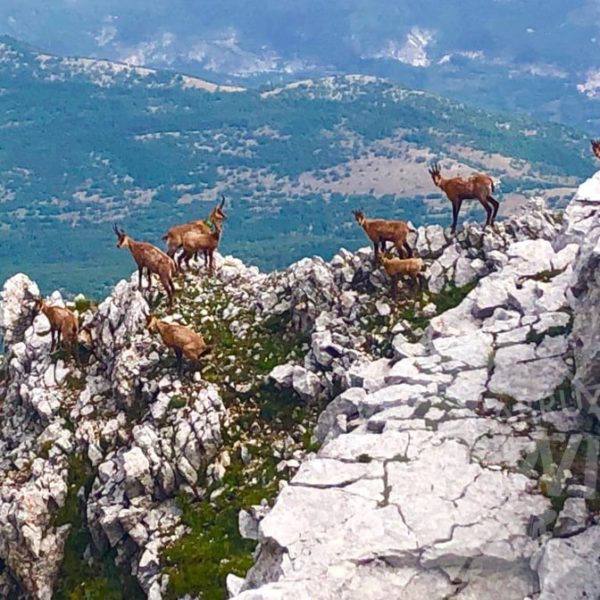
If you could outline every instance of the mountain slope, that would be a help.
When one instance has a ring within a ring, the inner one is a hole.
[[[270,0],[249,8],[242,0],[227,0],[211,6],[199,5],[193,0],[155,1],[151,8],[139,0],[107,1],[78,0],[76,11],[70,2],[50,0],[42,5],[36,0],[5,0],[0,7],[0,31],[61,54],[78,54],[143,65],[180,70],[221,81],[263,82],[357,72],[382,76],[498,110],[520,110],[567,123],[598,127],[597,107],[600,82],[598,60],[598,4],[592,0],[545,1],[450,0],[446,2],[406,0],[391,3],[385,0],[308,0],[302,3]]]
[[[341,244],[355,247],[364,237],[349,217],[351,209],[362,205],[366,211],[413,219],[414,223],[446,221],[448,204],[432,186],[425,163],[438,158],[452,172],[486,169],[499,180],[509,204],[529,191],[543,189],[557,199],[591,170],[592,160],[583,136],[567,127],[492,114],[371,77],[349,76],[306,81],[270,90],[206,93],[209,84],[168,72],[132,69],[110,63],[49,57],[5,38],[0,47],[0,278],[25,268],[39,279],[42,286],[96,292],[129,271],[130,257],[114,250],[110,221],[119,221],[134,237],[156,241],[171,224],[207,216],[213,199],[223,192],[231,200],[223,247],[267,268],[280,267],[308,253],[332,254]]]

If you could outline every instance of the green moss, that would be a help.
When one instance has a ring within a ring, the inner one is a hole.
[[[176,394],[171,397],[169,404],[169,408],[172,410],[177,410],[182,408],[187,405],[187,400],[184,396],[180,394]]]

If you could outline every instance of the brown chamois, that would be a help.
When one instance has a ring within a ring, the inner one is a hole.
[[[147,272],[148,286],[150,290],[152,283],[151,275],[154,273],[158,275],[165,290],[168,298],[169,306],[172,305],[175,288],[173,282],[173,277],[177,272],[177,267],[175,261],[169,256],[151,244],[144,242],[139,242],[132,239],[121,229],[114,225],[113,227],[118,239],[117,246],[119,248],[128,247],[138,267],[139,283],[139,288],[141,292],[143,288],[143,276],[144,268]]]
[[[596,140],[591,140],[591,142],[592,150],[595,156],[600,159],[600,139]]]
[[[152,333],[158,332],[165,346],[174,350],[177,362],[177,372],[181,374],[183,366],[182,356],[189,360],[197,361],[201,355],[210,350],[210,348],[205,342],[202,336],[189,328],[184,326],[159,320],[155,315],[148,315],[147,320],[147,328]]]
[[[394,300],[397,298],[397,287],[399,280],[402,276],[407,276],[411,279],[416,282],[419,290],[422,288],[422,273],[424,264],[422,258],[410,258],[404,259],[396,257],[386,257],[383,253],[379,253],[378,258],[386,273],[391,279],[391,293]]]
[[[43,299],[38,299],[35,303],[33,309],[34,319],[41,311],[49,321],[50,327],[49,331],[44,332],[39,335],[47,335],[49,332],[51,336],[51,345],[50,352],[53,353],[57,345],[61,343],[61,336],[63,344],[66,344],[78,362],[78,336],[79,328],[78,317],[68,308],[50,305]]]
[[[214,207],[207,220],[199,220],[180,225],[175,226],[169,229],[162,239],[167,242],[167,254],[173,258],[178,249],[182,246],[183,236],[190,231],[198,231],[202,233],[211,233],[211,225],[222,224],[226,217],[223,209],[226,197],[222,196],[221,203]]]
[[[414,255],[407,241],[408,234],[411,230],[406,222],[397,220],[367,219],[362,211],[358,211],[353,211],[354,216],[359,225],[363,228],[369,238],[372,242],[374,247],[374,263],[377,264],[377,256],[379,251],[385,251],[385,243],[391,241],[402,258],[405,251],[409,258]]]
[[[210,274],[214,272],[214,252],[218,247],[222,230],[222,223],[214,223],[214,229],[209,233],[204,233],[194,230],[189,231],[183,236],[182,243],[182,247],[183,251],[179,257],[179,264],[180,268],[184,259],[188,268],[192,256],[198,257],[198,253],[202,251],[204,255],[204,260],[205,268],[207,267]]]
[[[500,203],[491,195],[494,191],[494,183],[491,177],[485,174],[475,174],[467,178],[457,177],[446,179],[441,176],[440,167],[437,163],[428,169],[435,185],[443,191],[451,202],[453,213],[452,233],[455,233],[459,213],[463,200],[476,199],[482,204],[486,211],[487,215],[485,227],[489,225],[493,227]]]

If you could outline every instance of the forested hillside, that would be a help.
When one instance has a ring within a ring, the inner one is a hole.
[[[341,246],[355,247],[365,241],[349,213],[360,205],[369,213],[408,218],[416,223],[447,221],[448,204],[435,189],[425,169],[429,161],[443,159],[443,166],[460,173],[483,168],[500,181],[503,197],[543,189],[556,201],[593,169],[586,139],[580,133],[560,125],[539,123],[493,114],[370,77],[348,76],[303,82],[272,90],[221,89],[191,77],[100,61],[51,57],[9,38],[1,38],[0,53],[0,280],[25,267],[46,288],[96,293],[130,271],[130,257],[115,250],[111,222],[118,222],[134,237],[157,243],[166,229],[174,223],[207,216],[214,199],[223,192],[228,199],[228,215],[222,247],[266,268],[281,267],[306,254],[330,255]]]

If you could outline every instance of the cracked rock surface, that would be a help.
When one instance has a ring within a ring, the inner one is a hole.
[[[416,247],[435,256],[428,268],[429,289],[437,293],[454,280],[464,282],[472,272],[478,283],[458,306],[433,318],[418,340],[403,335],[394,342],[394,358],[356,361],[345,380],[346,387],[320,417],[317,436],[324,443],[317,453],[307,458],[258,527],[259,546],[255,562],[235,600],[260,600],[295,597],[321,599],[456,598],[498,599],[598,597],[598,510],[580,497],[552,503],[559,495],[578,495],[577,469],[555,452],[545,464],[541,477],[533,459],[547,441],[565,446],[590,424],[579,410],[582,406],[570,383],[573,378],[597,385],[599,271],[596,264],[600,221],[599,206],[586,204],[585,194],[600,198],[600,174],[582,188],[566,212],[561,228],[548,221],[541,210],[506,225],[503,235],[485,234],[482,242],[471,228],[464,235],[480,248],[477,258],[463,246],[443,241],[443,231],[420,232]],[[586,432],[587,470],[597,468],[597,436]],[[459,259],[471,259],[469,268]]]

